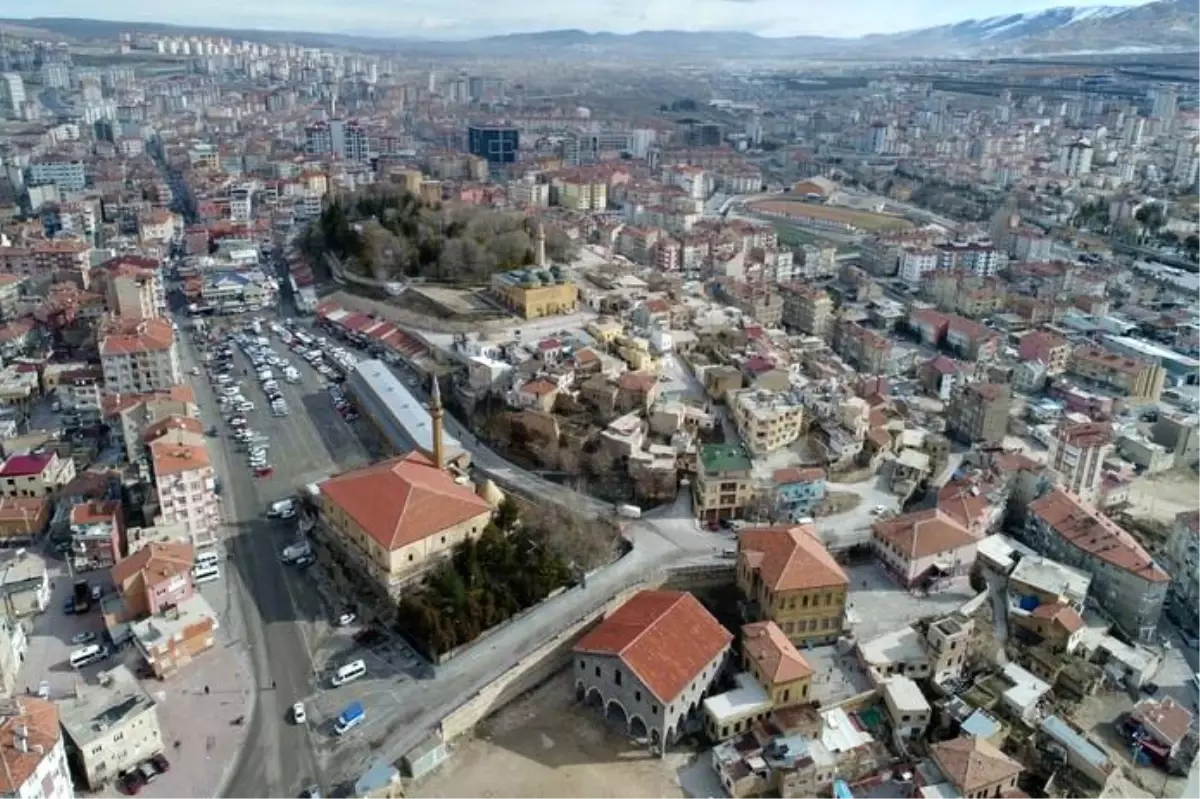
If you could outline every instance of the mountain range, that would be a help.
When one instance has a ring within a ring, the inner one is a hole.
[[[290,41],[309,46],[340,46],[367,49],[394,49],[410,55],[469,55],[500,57],[591,57],[654,59],[871,57],[875,58],[992,57],[1095,53],[1139,53],[1190,52],[1200,47],[1200,0],[1158,0],[1137,6],[1066,6],[1039,12],[985,18],[898,33],[849,38],[814,36],[768,37],[736,32],[646,31],[629,34],[593,33],[573,29],[503,35],[460,41],[437,41],[394,37],[214,29],[62,18],[0,20],[0,25],[16,35],[47,34],[74,39],[114,38],[121,31],[133,30],[172,35],[187,33],[231,36],[262,41]]]

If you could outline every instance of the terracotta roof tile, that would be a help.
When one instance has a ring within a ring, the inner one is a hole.
[[[930,509],[905,514],[891,519],[876,522],[872,529],[879,538],[893,545],[905,559],[912,561],[950,551],[969,545],[977,540],[964,526],[950,516],[937,509]]]
[[[1029,509],[1032,515],[1040,519],[1069,544],[1116,567],[1154,583],[1168,582],[1170,578],[1153,560],[1143,547],[1126,531],[1114,522],[1086,505],[1074,494],[1057,487],[1030,504]]]
[[[1072,634],[1082,628],[1084,623],[1078,612],[1068,604],[1061,602],[1056,602],[1037,606],[1031,614],[1035,618],[1045,619],[1059,624],[1068,634]]]
[[[1016,776],[1022,771],[1022,766],[985,739],[972,737],[961,737],[935,744],[931,748],[931,753],[939,768],[962,794],[969,795],[980,789]]]
[[[731,643],[732,637],[690,593],[648,589],[635,595],[584,636],[573,649],[578,653],[611,655],[618,657],[664,705],[669,704]]]
[[[491,510],[492,506],[468,487],[459,485],[446,473],[436,468],[428,458],[416,452],[333,477],[320,485],[324,501],[332,502],[387,551],[395,551]]]
[[[765,621],[745,625],[742,629],[742,647],[746,655],[758,665],[763,678],[774,684],[789,682],[811,676],[814,672],[811,666],[774,621]]]
[[[0,794],[11,796],[21,795],[25,793],[22,789],[33,776],[44,758],[51,755],[60,741],[59,715],[56,706],[51,702],[40,698],[23,696],[16,700],[19,713],[0,718],[0,761],[4,767],[0,769]],[[25,733],[26,744],[23,748],[16,743],[20,731]]]
[[[752,569],[758,571],[765,584],[774,592],[846,586],[849,582],[845,572],[820,541],[812,527],[806,526],[754,528],[743,531],[739,538],[739,557],[744,558]]]
[[[1131,718],[1149,728],[1160,742],[1173,746],[1182,740],[1190,727],[1192,720],[1192,713],[1186,708],[1177,704],[1171,697],[1162,700],[1144,699],[1131,712]]]
[[[119,586],[125,586],[129,581],[139,577],[148,585],[154,585],[181,574],[188,573],[194,565],[195,551],[192,543],[180,542],[153,542],[117,563],[111,570],[113,582]]]

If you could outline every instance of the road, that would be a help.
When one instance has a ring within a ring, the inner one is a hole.
[[[228,562],[225,579],[230,583],[232,616],[249,651],[257,684],[257,707],[251,717],[247,743],[223,793],[232,796],[294,796],[307,784],[320,781],[321,772],[314,748],[301,728],[285,723],[290,705],[310,693],[313,680],[306,631],[328,617],[314,593],[307,591],[297,575],[281,565],[278,555],[287,529],[264,518],[267,503],[293,492],[296,485],[311,477],[314,467],[329,463],[325,440],[303,411],[303,392],[289,386],[288,400],[295,412],[285,419],[276,419],[264,410],[265,400],[251,378],[244,387],[246,396],[258,406],[250,415],[251,426],[270,435],[278,474],[269,480],[254,480],[219,415],[217,401],[205,376],[191,377],[205,426],[217,425],[222,435],[209,441],[210,454],[221,483]],[[199,362],[189,335],[182,335],[180,353],[185,372]],[[176,315],[182,331],[187,329],[187,317]]]

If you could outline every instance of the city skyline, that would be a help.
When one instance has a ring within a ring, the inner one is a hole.
[[[720,31],[752,33],[770,37],[813,35],[851,38],[873,34],[886,34],[1013,14],[1040,12],[1065,5],[1051,0],[979,0],[958,6],[927,0],[869,0],[850,6],[827,0],[806,3],[801,15],[792,0],[701,0],[685,3],[680,0],[612,0],[573,7],[546,8],[543,4],[521,0],[508,4],[504,18],[484,17],[493,7],[473,0],[419,0],[406,4],[402,12],[381,0],[347,0],[335,8],[310,0],[288,3],[286,15],[277,7],[217,0],[200,7],[161,7],[134,0],[116,0],[103,6],[103,19],[145,24],[259,29],[273,31],[319,32],[391,38],[460,39],[564,29],[625,34],[651,30]],[[97,6],[77,0],[51,0],[36,7],[37,17],[97,18]],[[1112,8],[1144,5],[1147,0],[1117,0],[1101,4]]]

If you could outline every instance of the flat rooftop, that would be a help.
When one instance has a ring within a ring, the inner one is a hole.
[[[1010,575],[1010,582],[1019,582],[1051,594],[1080,598],[1086,596],[1092,579],[1089,574],[1041,556],[1027,556],[1021,558]]]
[[[98,737],[157,706],[152,696],[143,688],[125,665],[119,665],[101,674],[102,678],[100,683],[79,686],[74,694],[57,702],[61,726],[77,747],[83,748]]]
[[[873,666],[886,664],[919,662],[928,659],[923,637],[919,632],[911,627],[906,627],[860,643],[858,647],[864,661]]]
[[[734,677],[738,687],[730,691],[712,696],[704,700],[703,705],[704,709],[720,722],[729,719],[739,718],[771,710],[772,701],[770,696],[749,673],[741,672]]]
[[[161,614],[131,623],[130,627],[135,638],[146,648],[159,646],[176,636],[182,636],[187,628],[201,623],[206,619],[211,619],[216,630],[217,624],[217,615],[202,595],[198,593],[176,606],[177,613],[168,616]]]

